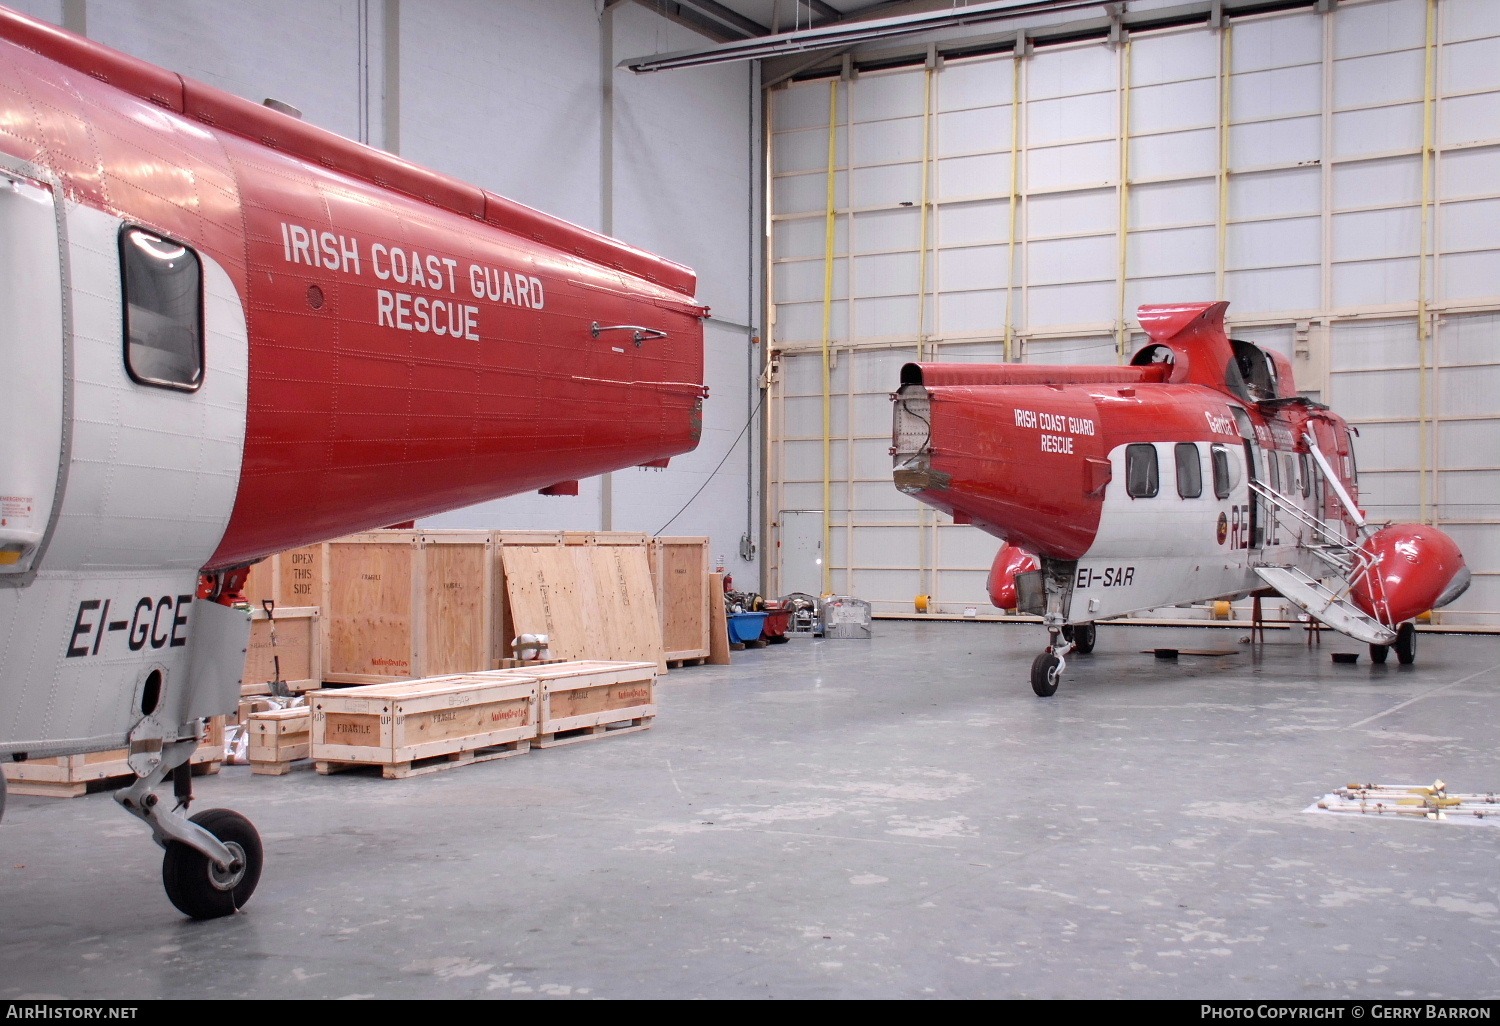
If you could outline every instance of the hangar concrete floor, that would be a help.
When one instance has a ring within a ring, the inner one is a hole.
[[[1036,699],[1025,680],[1041,631],[1017,624],[885,622],[872,642],[795,640],[786,646],[735,654],[735,665],[674,671],[663,683],[655,729],[400,782],[352,775],[254,777],[242,766],[199,781],[201,804],[233,807],[252,817],[266,838],[269,864],[244,915],[202,924],[180,919],[160,891],[158,849],[103,793],[69,801],[14,797],[0,833],[0,997],[924,997],[1494,997],[1500,993],[1500,832],[1488,825],[1342,818],[1302,812],[1317,795],[1350,781],[1447,782],[1457,791],[1500,789],[1500,643],[1489,637],[1422,636],[1417,666],[1333,665],[1328,654],[1361,647],[1332,635],[1310,652],[1298,634],[1274,633],[1259,654],[1237,643],[1244,629],[1101,627],[1096,655],[1077,658],[1055,699]],[[1139,650],[1155,646],[1239,649],[1237,656],[1160,662]]]

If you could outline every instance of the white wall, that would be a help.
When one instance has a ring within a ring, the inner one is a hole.
[[[614,70],[614,119],[604,124],[603,45],[612,46],[613,60],[699,44],[704,39],[634,3],[621,4],[602,20],[613,32],[607,41],[594,0],[405,0],[399,6],[398,153],[417,162],[690,265],[699,276],[699,297],[724,322],[752,323],[751,280],[760,256],[750,253],[758,101],[748,65],[640,76]],[[376,145],[386,144],[385,1],[371,0],[89,0],[83,6],[90,38],[256,101],[272,96],[301,108],[307,121]],[[612,528],[655,533],[703,487],[667,533],[709,535],[740,584],[755,584],[759,565],[740,562],[736,555],[750,509],[761,505],[747,490],[758,482],[753,426],[715,477],[707,479],[746,422],[754,398],[748,333],[709,321],[706,333],[706,382],[710,387],[701,446],[661,471],[632,469],[613,474]],[[519,496],[423,520],[424,527],[597,530],[606,525],[599,479],[584,481],[578,497]],[[63,0],[15,0],[13,7],[61,25]],[[605,128],[613,131],[612,167],[601,166]]]
[[[1344,0],[1327,16],[1304,10],[1232,19],[1228,36],[1201,26],[1134,34],[1128,50],[1098,41],[1039,48],[1017,66],[1008,55],[949,61],[930,76],[921,67],[866,73],[840,87],[834,116],[836,217],[830,340],[841,361],[834,372],[831,547],[835,589],[876,601],[878,609],[911,610],[911,596],[932,593],[940,607],[987,606],[984,571],[999,544],[902,496],[890,485],[888,393],[920,340],[929,360],[996,361],[1011,356],[1042,363],[1114,363],[1120,335],[1133,348],[1139,303],[1228,299],[1234,332],[1293,356],[1300,388],[1326,399],[1358,428],[1362,500],[1374,518],[1439,522],[1463,545],[1476,582],[1443,621],[1500,623],[1500,232],[1500,7],[1492,0],[1437,0],[1433,38],[1434,96],[1425,104],[1426,0]],[[786,354],[773,396],[772,509],[808,561],[808,515],[780,512],[822,508],[822,400],[817,351],[822,337],[830,85],[821,79],[772,93],[774,345]],[[1424,266],[1422,160],[1424,108],[1433,121]],[[923,245],[924,128],[927,135],[928,233]],[[1419,342],[1418,305],[1429,314],[1429,339]],[[1012,166],[1017,196],[1012,236]]]

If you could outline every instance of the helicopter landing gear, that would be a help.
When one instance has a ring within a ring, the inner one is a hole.
[[[1041,616],[1049,636],[1047,648],[1035,658],[1031,666],[1030,679],[1033,691],[1038,697],[1049,697],[1055,694],[1066,666],[1066,656],[1075,650],[1084,653],[1091,651],[1095,640],[1094,624],[1090,623],[1067,625],[1077,563],[1044,559],[1039,570],[1016,574],[1018,606],[1022,611]]]
[[[1396,639],[1392,645],[1369,645],[1370,655],[1373,664],[1384,664],[1390,651],[1394,648],[1399,665],[1410,665],[1414,663],[1416,652],[1416,637],[1415,624],[1409,622],[1398,626]]]
[[[1074,650],[1081,654],[1090,654],[1094,649],[1096,641],[1096,626],[1092,622],[1062,627],[1063,636],[1072,642]]]
[[[212,809],[188,818],[184,813],[193,798],[189,760],[199,741],[196,728],[186,738],[162,743],[159,760],[133,783],[113,795],[117,802],[152,828],[153,839],[164,849],[163,882],[169,898],[180,911],[195,919],[218,918],[238,911],[250,897],[258,883],[263,863],[263,850],[258,833],[246,818],[229,810]],[[170,775],[173,780],[176,804],[168,810],[153,789]]]
[[[1066,665],[1066,655],[1075,649],[1076,645],[1068,628],[1049,627],[1050,640],[1047,649],[1035,658],[1031,667],[1031,683],[1034,693],[1040,697],[1050,697],[1056,692]]]
[[[1393,647],[1400,665],[1410,665],[1414,663],[1416,652],[1416,632],[1414,623],[1408,622],[1400,625]]]

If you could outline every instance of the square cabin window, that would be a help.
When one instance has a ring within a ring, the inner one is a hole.
[[[1127,445],[1126,460],[1127,493],[1131,498],[1155,497],[1159,491],[1159,475],[1157,453],[1154,445],[1147,443]]]
[[[1200,451],[1195,443],[1178,443],[1174,449],[1178,493],[1181,498],[1199,498],[1202,494],[1202,473]]]
[[[133,380],[142,384],[187,391],[197,390],[203,379],[202,274],[198,255],[182,244],[137,227],[125,227],[120,236],[123,289],[126,369]]]
[[[1215,494],[1218,499],[1225,499],[1230,496],[1236,482],[1229,452],[1226,446],[1214,443],[1211,447],[1211,454]]]

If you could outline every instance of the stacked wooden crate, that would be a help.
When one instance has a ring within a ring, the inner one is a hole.
[[[312,709],[312,753],[318,772],[326,774],[360,766],[379,766],[385,778],[403,778],[465,764],[526,753],[536,733],[536,679],[492,671],[327,691],[314,698]]]
[[[312,697],[310,750],[319,774],[361,767],[378,767],[385,778],[397,779],[526,753],[534,743],[542,747],[648,728],[654,715],[655,663],[616,661],[567,661],[534,668],[523,672],[488,671],[320,692]]]
[[[269,603],[262,607],[252,607],[252,622],[245,669],[241,685],[241,696],[267,695],[277,691],[276,683],[290,692],[303,692],[321,687],[323,668],[322,650],[323,634],[319,607],[278,607]]]
[[[645,662],[599,661],[572,661],[529,671],[539,682],[537,747],[546,748],[590,739],[608,733],[625,733],[649,728],[656,714],[655,695],[656,665]]]
[[[248,760],[255,775],[282,775],[290,772],[292,763],[309,757],[311,746],[311,708],[305,705],[295,707],[253,712],[246,717],[245,728],[248,733]]]
[[[709,539],[705,537],[657,537],[650,541],[651,566],[663,639],[663,657],[669,665],[694,665],[710,657],[710,622]]]
[[[380,530],[280,554],[256,566],[245,591],[255,609],[266,599],[320,607],[321,680],[338,684],[374,684],[511,667],[510,640],[521,634],[547,634],[553,658],[652,660],[664,671],[668,662],[693,662],[709,655],[708,538],[657,538],[631,533]]]

